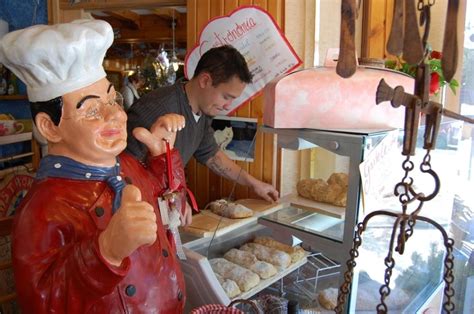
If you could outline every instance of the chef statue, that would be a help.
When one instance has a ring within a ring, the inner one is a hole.
[[[12,240],[12,255],[17,293],[22,312],[29,313],[179,313],[183,311],[185,300],[184,278],[180,268],[172,234],[164,227],[156,199],[169,187],[169,177],[174,178],[173,186],[184,186],[184,173],[179,154],[174,150],[167,154],[165,138],[172,147],[177,131],[184,126],[184,119],[178,115],[170,115],[166,121],[147,130],[135,129],[133,135],[149,147],[150,155],[145,166],[123,152],[127,144],[126,123],[127,117],[122,107],[123,99],[107,79],[102,64],[105,53],[113,42],[113,30],[107,22],[95,20],[80,20],[72,23],[52,25],[38,25],[7,34],[0,42],[0,61],[26,84],[33,117],[39,132],[48,141],[49,155],[42,159],[35,182],[16,214]],[[174,201],[183,202],[184,193],[174,193]],[[171,159],[172,177],[167,169],[166,157]]]

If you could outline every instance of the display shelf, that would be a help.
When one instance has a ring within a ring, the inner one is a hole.
[[[10,135],[0,136],[0,145],[2,145],[20,142],[27,141],[32,139],[32,132],[24,132],[26,133],[22,133],[14,134]]]
[[[330,259],[341,265],[336,286],[344,283],[344,274],[347,269],[346,261],[350,257],[349,252],[352,246],[355,227],[360,218],[359,211],[361,204],[361,180],[359,166],[375,143],[388,134],[387,130],[340,130],[294,129],[279,129],[267,127],[262,127],[263,132],[276,135],[279,148],[294,150],[305,149],[309,147],[319,147],[337,156],[344,157],[347,161],[348,186],[347,195],[347,203],[345,208],[322,208],[321,203],[305,202],[307,206],[303,206],[297,202],[290,202],[291,206],[266,216],[259,218],[258,222],[272,229],[274,233],[289,233],[298,238],[312,251],[320,252]],[[345,311],[352,312],[355,308],[355,302],[350,295],[345,306]],[[357,295],[357,275],[353,275],[352,294]]]
[[[261,280],[259,284],[253,288],[248,291],[241,294],[231,300],[242,299],[248,299],[269,286],[274,283],[291,273],[298,269],[307,263],[307,258],[305,257],[299,261],[292,264],[287,268],[278,272],[278,273],[271,277],[267,279]]]
[[[213,272],[208,259],[210,259],[223,256],[229,249],[239,247],[243,244],[252,240],[257,236],[271,236],[276,239],[278,235],[271,234],[271,230],[260,225],[254,220],[253,222],[227,233],[215,237],[199,238],[194,241],[188,242],[184,244],[184,248],[186,255],[186,260],[181,260],[181,267],[183,271],[188,291],[193,291],[192,295],[188,295],[187,307],[194,308],[206,304],[229,304],[232,300],[228,298]],[[259,284],[248,291],[241,294],[233,299],[248,299],[289,274],[294,272],[307,262],[307,256],[292,264],[286,269],[278,271],[278,273],[270,278],[261,280]]]
[[[27,157],[30,157],[28,162],[18,165],[0,170],[0,179],[11,173],[27,170],[29,172],[33,171],[38,168],[39,160],[39,149],[38,145],[34,139],[33,140],[32,132],[25,132],[23,133],[14,134],[10,135],[0,136],[0,145],[4,145],[22,142],[31,141],[32,149],[31,151],[9,156],[5,156],[0,158],[0,162],[6,162],[15,160]]]
[[[252,210],[253,210],[253,216],[246,218],[233,219],[220,216],[213,213],[209,210],[201,210],[199,214],[193,216],[193,222],[188,226],[180,228],[180,232],[183,234],[189,234],[193,236],[201,237],[220,236],[246,225],[257,221],[258,217],[272,213],[288,205],[285,201],[281,201],[274,203],[256,199],[242,199],[235,202],[242,205],[243,205]]]
[[[292,195],[290,199],[290,205],[298,208],[305,209],[311,211],[316,212],[333,217],[339,219],[344,219],[345,211],[346,211],[345,207],[336,206],[331,204],[323,203],[307,199],[298,195]]]
[[[340,265],[334,261],[325,256],[322,253],[318,252],[317,253],[313,253],[307,257],[308,261],[304,266],[299,268],[295,275],[294,284],[297,289],[303,293],[308,297],[314,297],[318,289],[318,284],[319,280],[329,276],[331,276],[339,274]]]
[[[28,99],[27,95],[1,95],[0,98],[0,100],[26,100]]]
[[[25,171],[30,172],[34,171],[34,168],[32,163],[26,163],[24,164],[0,170],[0,178],[4,178],[6,176],[11,173],[17,173]]]
[[[298,302],[303,313],[328,313],[326,309],[322,308],[317,300],[319,292],[329,287],[337,286],[337,277],[340,272],[340,265],[334,261],[325,256],[322,253],[316,252],[307,256],[307,263],[303,265],[296,270],[284,277],[256,295],[257,298],[262,295],[270,294],[280,296],[289,300],[293,300]]]
[[[0,158],[0,162],[11,161],[17,159],[23,158],[26,157],[31,156],[34,154],[31,152],[27,153],[24,153],[16,155]]]

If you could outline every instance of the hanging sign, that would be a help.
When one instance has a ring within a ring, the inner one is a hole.
[[[402,163],[400,153],[399,134],[399,130],[393,130],[386,135],[383,140],[374,147],[367,155],[359,166],[362,185],[363,197],[363,203],[364,215],[377,210],[391,208],[390,201],[397,200],[394,194],[393,188],[400,179],[396,172],[393,171],[393,167]]]
[[[234,100],[228,110],[221,114],[229,115],[240,106],[254,97],[263,89],[266,84],[276,77],[289,72],[298,67],[302,62],[271,16],[261,8],[254,6],[243,6],[233,11],[227,16],[223,16],[212,19],[203,29],[200,34],[198,44],[186,55],[185,68],[185,74],[188,79],[192,77],[201,55],[212,48],[224,45],[232,45],[243,55],[253,76],[253,82],[247,85],[240,97]]]

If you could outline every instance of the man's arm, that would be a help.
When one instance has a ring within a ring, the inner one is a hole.
[[[217,153],[206,162],[207,167],[217,174],[228,179],[235,181],[239,184],[246,186],[251,187],[257,195],[270,202],[278,200],[278,191],[271,185],[256,179],[232,161],[225,153],[218,149]]]

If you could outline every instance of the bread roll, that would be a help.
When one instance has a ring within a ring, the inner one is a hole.
[[[312,199],[313,190],[323,188],[321,187],[327,186],[326,182],[324,180],[318,179],[303,179],[297,183],[297,191],[300,196],[307,198]]]
[[[344,207],[346,207],[347,201],[347,190],[338,195],[335,199],[333,204],[337,206]]]
[[[224,254],[224,258],[232,262],[248,269],[259,260],[251,253],[249,252],[236,249],[233,248]]]
[[[250,270],[254,272],[259,275],[261,279],[266,279],[276,274],[277,272],[276,268],[271,264],[266,262],[258,261],[254,254],[249,252],[236,249],[230,249],[224,256],[224,258],[234,263]]]
[[[242,293],[241,292],[236,282],[232,280],[222,278],[219,274],[215,273],[217,280],[218,280],[227,296],[232,299],[233,298],[238,295]]]
[[[321,306],[328,310],[334,310],[337,305],[338,291],[339,293],[338,289],[334,288],[329,288],[325,289],[319,293],[318,300]]]
[[[312,181],[313,183],[312,179],[302,179],[304,180],[300,180],[297,184],[297,190],[299,195],[306,198],[311,198],[311,188],[313,184]]]
[[[340,194],[343,194],[347,191],[343,187],[336,184],[331,184],[333,185],[328,185],[325,192],[322,196],[323,196],[323,202],[331,204],[335,204],[336,199],[338,198]]]
[[[347,202],[348,175],[344,173],[333,173],[326,182],[321,179],[306,179],[300,180],[297,184],[297,191],[300,196],[319,202],[329,203],[338,206],[345,207]]]
[[[246,243],[239,249],[250,252],[256,256],[259,260],[267,262],[276,266],[280,268],[286,269],[290,265],[291,261],[290,255],[282,251],[267,247],[260,244],[254,243]]]
[[[310,195],[310,199],[312,199],[318,202],[324,202],[326,201],[326,197],[328,186],[326,182],[321,179],[318,179],[313,181],[313,183],[311,187]]]
[[[342,187],[347,189],[348,185],[348,175],[344,173],[333,173],[329,178],[327,181],[327,182],[329,185],[336,184]]]
[[[277,273],[277,269],[271,264],[263,261],[257,261],[257,262],[252,265],[251,265],[249,269],[259,275],[261,279],[265,279],[269,278],[273,276]]]
[[[208,260],[214,272],[218,274],[223,278],[232,280],[236,282],[239,287],[241,291],[245,292],[256,286],[261,281],[258,275],[251,271],[231,262],[230,262],[223,258],[215,258],[210,260]]]
[[[255,238],[253,242],[256,243],[275,249],[285,252],[289,254],[291,258],[291,262],[294,263],[302,259],[305,255],[305,251],[299,246],[295,246],[293,247],[282,243],[275,240],[270,237],[262,236],[260,236]]]
[[[209,203],[209,209],[215,214],[228,218],[236,219],[241,218],[245,218],[253,216],[253,211],[250,209],[240,204],[229,202],[223,199],[219,200]]]

